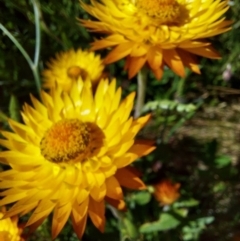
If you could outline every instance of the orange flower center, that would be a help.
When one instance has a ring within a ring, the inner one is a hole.
[[[180,14],[180,4],[175,0],[137,0],[136,3],[137,8],[142,11],[146,14],[151,18],[155,20],[157,20],[158,24],[168,23],[172,23],[176,21]]]
[[[68,68],[67,73],[68,76],[73,79],[78,79],[78,77],[82,77],[82,79],[86,79],[87,75],[88,75],[87,71],[83,69],[78,66],[72,66]]]
[[[77,119],[65,119],[57,122],[49,129],[45,133],[42,139],[40,144],[41,154],[48,160],[55,163],[60,163],[64,162],[70,163],[70,162],[74,163],[82,161],[90,157],[95,154],[98,149],[103,145],[103,138],[104,136],[101,130],[95,124],[91,123],[84,123]]]

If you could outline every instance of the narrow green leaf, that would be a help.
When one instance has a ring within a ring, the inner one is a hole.
[[[0,122],[7,122],[8,118],[8,116],[1,111],[0,112]]]
[[[123,218],[123,223],[127,233],[128,234],[130,238],[135,239],[138,237],[138,231],[136,227],[129,219],[125,218]]]
[[[9,106],[9,110],[10,118],[16,121],[19,121],[20,119],[20,112],[19,103],[15,95],[11,95]]]
[[[192,198],[190,199],[177,202],[176,201],[173,205],[174,208],[187,207],[197,206],[199,203],[199,201]]]

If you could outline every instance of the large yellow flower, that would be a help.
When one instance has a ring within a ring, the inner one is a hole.
[[[123,195],[121,186],[136,189],[142,189],[146,187],[128,165],[138,158],[151,152],[154,148],[151,143],[134,140],[136,135],[149,119],[149,115],[134,120],[129,116],[133,106],[134,92],[121,102],[121,88],[116,89],[116,81],[101,80],[93,96],[91,81],[78,79],[73,84],[68,92],[63,92],[59,86],[51,90],[50,95],[42,91],[41,95],[43,104],[31,96],[33,107],[25,103],[22,114],[24,125],[9,119],[9,123],[14,133],[2,131],[2,135],[7,139],[0,140],[0,144],[10,150],[0,152],[0,162],[10,165],[11,169],[0,173],[0,188],[4,189],[0,194],[4,198],[0,201],[0,205],[15,203],[8,211],[5,217],[9,217],[17,214],[24,215],[34,210],[26,225],[34,228],[40,225],[53,210],[52,233],[53,239],[57,236],[70,216],[75,231],[80,239],[84,231],[88,215],[96,227],[103,232],[105,221],[104,213],[105,208],[104,200],[120,209],[124,207]]]
[[[108,64],[123,58],[127,57],[125,68],[128,70],[129,78],[131,78],[146,64],[150,67],[157,78],[160,79],[162,75],[164,65],[166,65],[179,75],[184,77],[184,67],[186,66],[196,73],[200,73],[195,55],[201,56],[214,59],[219,58],[218,53],[212,48],[210,42],[204,39],[220,34],[230,29],[231,21],[225,21],[222,15],[228,10],[228,0],[129,0],[101,0],[102,4],[95,0],[91,0],[92,5],[81,3],[82,7],[90,14],[101,21],[80,20],[83,25],[89,29],[96,32],[100,32],[108,35],[107,37],[96,41],[92,44],[94,50],[111,47],[114,47],[105,59],[105,63]]]
[[[18,228],[18,218],[19,217],[15,216],[11,218],[7,218],[3,219],[3,218],[5,211],[5,210],[1,211],[0,212],[0,240],[3,241],[24,241],[24,240],[21,236],[22,230],[19,226]]]
[[[44,70],[42,74],[44,82],[44,87],[51,88],[55,86],[56,81],[64,90],[68,91],[71,86],[73,81],[77,80],[80,76],[84,80],[88,78],[92,81],[93,85],[97,84],[102,74],[104,67],[103,62],[100,57],[100,56],[95,54],[94,52],[84,51],[80,49],[76,50],[71,49],[71,50],[64,52],[57,53],[55,59],[51,59],[47,66],[48,68]]]

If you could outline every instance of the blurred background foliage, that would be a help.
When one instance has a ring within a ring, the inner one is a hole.
[[[107,224],[104,235],[98,232],[89,221],[86,232],[82,240],[87,241],[125,241],[129,240],[148,241],[157,241],[198,240],[202,241],[215,240],[222,241],[227,240],[240,241],[240,179],[239,175],[240,167],[239,163],[240,151],[240,30],[240,1],[229,1],[230,8],[226,17],[233,20],[233,27],[231,31],[220,36],[212,38],[213,45],[223,55],[220,61],[201,59],[201,66],[202,75],[198,75],[188,72],[185,79],[178,78],[167,68],[161,81],[155,80],[153,75],[149,74],[147,93],[147,100],[143,112],[152,112],[153,118],[145,130],[140,133],[143,137],[156,140],[157,148],[154,153],[134,163],[142,173],[142,177],[148,186],[147,191],[135,192],[126,191],[127,211],[120,213],[108,205],[106,209]],[[77,18],[90,18],[81,8],[77,0],[55,0],[49,1],[39,0],[41,35],[41,46],[39,70],[43,69],[46,63],[56,52],[73,48],[87,48],[92,40],[100,35],[90,34],[78,23]],[[0,128],[8,128],[6,118],[10,117],[17,120],[21,120],[19,112],[23,103],[29,101],[29,93],[37,94],[34,78],[28,64],[17,48],[6,35],[0,32]],[[22,45],[29,55],[33,58],[35,45],[35,29],[33,8],[31,2],[27,0],[0,0],[0,21]],[[153,195],[153,185],[165,179],[169,179],[176,183],[180,183],[180,198],[171,205],[160,205]],[[124,90],[124,95],[136,90],[136,79],[128,80],[126,74],[122,69],[124,61],[119,62],[107,67],[107,72],[112,76],[116,76]],[[29,239],[43,241],[50,240],[51,219],[45,222]],[[77,240],[69,222],[56,240],[60,241],[73,241]],[[102,57],[106,55],[107,51],[101,51]]]

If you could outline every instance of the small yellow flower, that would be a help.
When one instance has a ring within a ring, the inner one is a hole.
[[[213,59],[218,59],[219,55],[212,47],[210,42],[205,39],[220,34],[229,30],[230,21],[226,21],[223,15],[228,10],[228,0],[128,0],[101,0],[101,4],[96,0],[91,0],[92,5],[81,3],[83,9],[100,21],[84,20],[79,20],[83,25],[92,31],[104,33],[108,36],[92,43],[92,50],[96,50],[106,48],[113,48],[105,60],[106,65],[126,57],[126,62],[125,69],[128,70],[129,78],[131,78],[146,64],[153,72],[159,80],[163,73],[163,69],[165,65],[172,69],[177,75],[184,76],[185,71],[184,68],[186,66],[196,73],[200,73],[195,55],[201,56]]]
[[[4,216],[5,210],[1,211],[0,212],[0,240],[3,241],[23,241],[25,240],[21,237],[22,229],[18,227],[18,218],[15,216],[11,218],[4,218]]]
[[[46,88],[53,88],[56,81],[66,92],[71,88],[72,82],[76,80],[80,77],[84,80],[88,79],[88,78],[92,81],[93,85],[96,85],[100,79],[104,68],[102,61],[99,55],[96,55],[94,52],[84,51],[80,49],[76,50],[76,51],[72,49],[65,52],[61,52],[56,55],[55,59],[51,59],[47,66],[48,68],[44,70],[42,74],[43,76],[44,82],[43,86]]]
[[[149,142],[135,141],[135,136],[149,119],[149,115],[134,120],[130,115],[134,101],[134,92],[121,102],[121,88],[116,89],[116,81],[101,80],[93,95],[91,80],[82,81],[80,77],[72,85],[69,92],[65,92],[58,86],[52,89],[49,94],[41,92],[42,104],[31,96],[33,107],[25,103],[22,114],[24,125],[9,119],[10,125],[14,133],[3,131],[2,135],[7,139],[1,139],[0,144],[10,150],[0,152],[0,161],[4,164],[10,165],[11,169],[0,173],[0,186],[3,190],[0,194],[4,198],[0,201],[0,205],[15,203],[6,214],[6,218],[18,214],[23,215],[33,211],[31,216],[26,225],[34,228],[40,225],[49,214],[53,211],[52,232],[52,238],[56,237],[62,229],[70,216],[73,226],[79,238],[83,235],[88,215],[99,230],[103,231],[105,223],[105,201],[120,209],[124,209],[122,186],[134,189],[144,189],[145,185],[128,166],[138,158],[151,152],[154,148]]]
[[[155,198],[163,205],[169,205],[176,201],[179,197],[180,195],[179,191],[180,185],[179,183],[173,183],[169,180],[164,180],[159,183],[155,185],[154,186],[155,189],[154,194]]]

